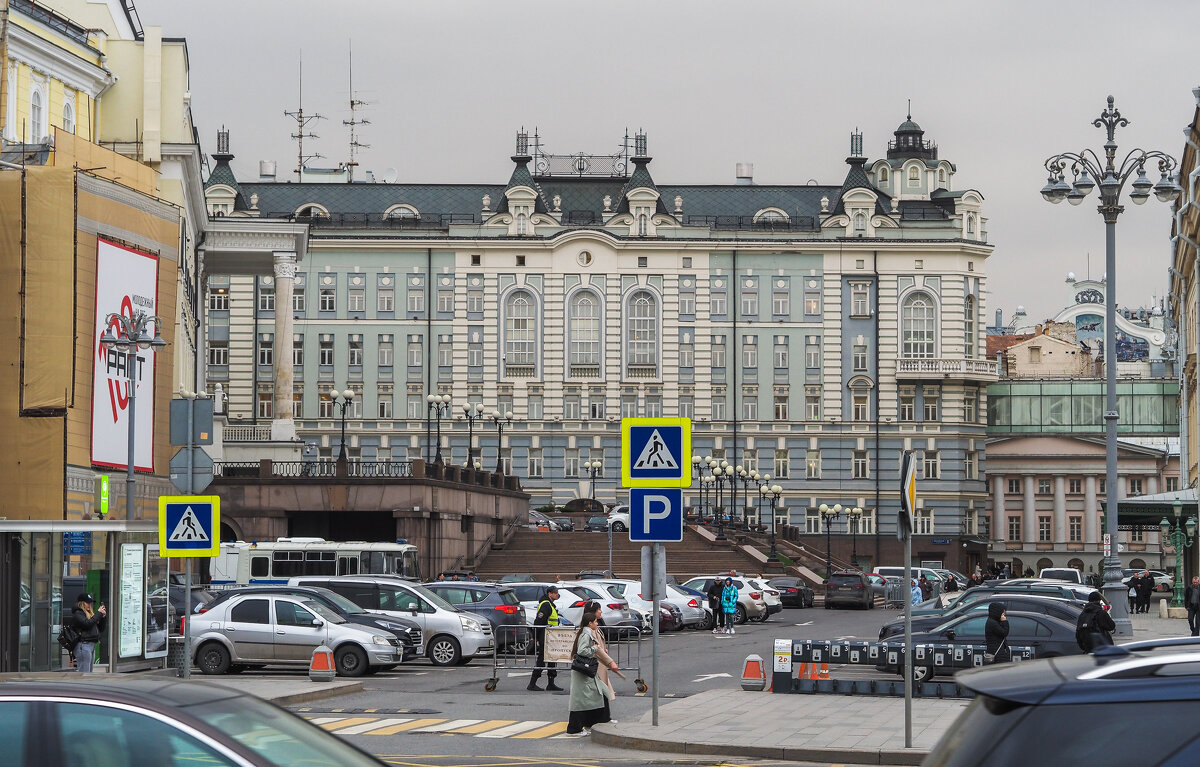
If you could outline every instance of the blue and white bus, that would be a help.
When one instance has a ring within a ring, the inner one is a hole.
[[[273,542],[234,542],[221,544],[219,555],[212,560],[210,586],[217,588],[241,585],[286,584],[290,577],[322,575],[392,574],[419,581],[418,547],[400,540],[394,543],[382,542],[343,542],[327,541],[321,538],[281,538]]]

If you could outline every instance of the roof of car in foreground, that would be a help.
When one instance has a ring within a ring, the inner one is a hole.
[[[0,698],[33,695],[41,696],[56,695],[78,699],[91,695],[107,701],[150,701],[159,706],[180,707],[245,696],[240,691],[207,682],[185,682],[167,677],[83,677],[72,675],[69,681],[59,674],[53,677],[12,680],[0,685]]]

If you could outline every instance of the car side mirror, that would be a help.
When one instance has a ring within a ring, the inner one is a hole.
[[[948,639],[952,640],[955,638],[956,634],[952,628],[944,632],[944,636]]]
[[[419,611],[418,607],[414,604],[411,608],[411,613],[414,617],[418,615]]]
[[[313,619],[311,625],[314,627],[319,627],[324,625],[323,621],[319,619]]]

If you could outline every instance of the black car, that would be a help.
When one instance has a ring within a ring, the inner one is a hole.
[[[922,763],[930,767],[1048,767],[1076,763],[1090,767],[1190,767],[1200,763],[1200,731],[1195,724],[1200,705],[1200,639],[1189,637],[1138,642],[1104,648],[1092,655],[1036,660],[960,672],[954,680],[977,695]],[[1154,737],[1146,737],[1147,722],[1153,722]]]
[[[555,522],[558,526],[560,531],[565,531],[569,532],[574,531],[575,528],[573,518],[562,516],[557,516],[555,517],[551,517],[551,521]]]
[[[870,581],[863,572],[849,570],[832,573],[825,584],[825,609],[831,609],[836,605],[849,605],[866,609],[874,608],[874,596]]]
[[[7,680],[0,687],[0,736],[6,767],[82,767],[102,764],[106,767],[134,767],[169,765],[272,767],[279,765],[338,765],[342,767],[383,767],[383,762],[290,712],[239,690],[198,681],[130,675],[71,675],[71,680]]]
[[[778,577],[767,580],[767,584],[779,592],[783,607],[811,608],[814,604],[815,595],[813,590],[803,579],[792,577]]]
[[[1075,637],[1075,625],[1044,614],[1027,612],[1009,612],[1007,618],[1010,630],[1006,641],[1011,646],[1028,646],[1033,648],[1035,658],[1043,658],[1082,654]],[[941,624],[926,632],[914,632],[912,638],[913,644],[985,645],[985,627],[988,616],[986,611],[982,614],[968,613]],[[923,666],[914,664],[914,681],[926,681],[937,672],[934,666]],[[881,670],[902,674],[901,668],[894,666],[881,666]]]
[[[423,653],[423,638],[421,626],[414,621],[384,614],[366,611],[347,598],[328,589],[319,587],[278,585],[274,586],[250,586],[221,591],[196,614],[201,614],[234,596],[250,593],[266,593],[303,595],[316,601],[348,622],[377,629],[381,628],[394,634],[404,647],[404,661]]]
[[[999,597],[956,605],[940,615],[928,615],[912,617],[912,628],[913,632],[926,632],[946,622],[966,614],[979,614],[986,615],[990,604],[998,602],[1004,605],[1007,611],[1040,613],[1054,617],[1074,625],[1086,602],[1039,596],[1017,596],[1005,595]],[[880,628],[879,637],[880,641],[904,634],[904,622],[902,616],[885,624]]]
[[[494,635],[502,651],[522,653],[529,649],[531,634],[525,622],[522,606],[513,588],[509,585],[477,582],[462,583],[446,582],[424,583],[428,589],[459,609],[487,619],[491,623]]]
[[[177,635],[182,633],[182,623],[181,619],[185,612],[185,599],[187,595],[187,588],[181,584],[170,584],[168,590],[168,597],[171,610],[171,633]],[[216,594],[202,586],[192,586],[191,591],[191,610],[193,614],[201,612],[203,606],[216,599]]]
[[[607,532],[608,528],[607,520],[607,516],[593,516],[588,518],[583,529],[587,532]]]

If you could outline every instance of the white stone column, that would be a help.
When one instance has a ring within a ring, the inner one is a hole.
[[[1085,494],[1084,521],[1084,528],[1085,542],[1090,546],[1098,546],[1100,539],[1098,530],[1099,526],[1099,505],[1097,495],[1097,480],[1095,475],[1087,475],[1084,479]]]
[[[1066,479],[1062,474],[1053,476],[1054,490],[1053,521],[1053,540],[1056,545],[1065,545],[1068,539],[1067,530],[1065,491]]]
[[[275,285],[273,392],[273,417],[271,429],[271,439],[278,441],[288,441],[296,439],[296,431],[293,416],[293,330],[292,297],[296,268],[296,252],[278,251],[273,253],[274,259]]]
[[[992,516],[991,540],[1002,542],[1005,538],[1007,527],[1005,509],[1005,495],[1007,478],[1002,475],[994,476]]]
[[[1037,520],[1036,507],[1035,478],[1032,474],[1023,476],[1024,490],[1023,529],[1023,538],[1027,548],[1031,551],[1036,550],[1037,534]]]

